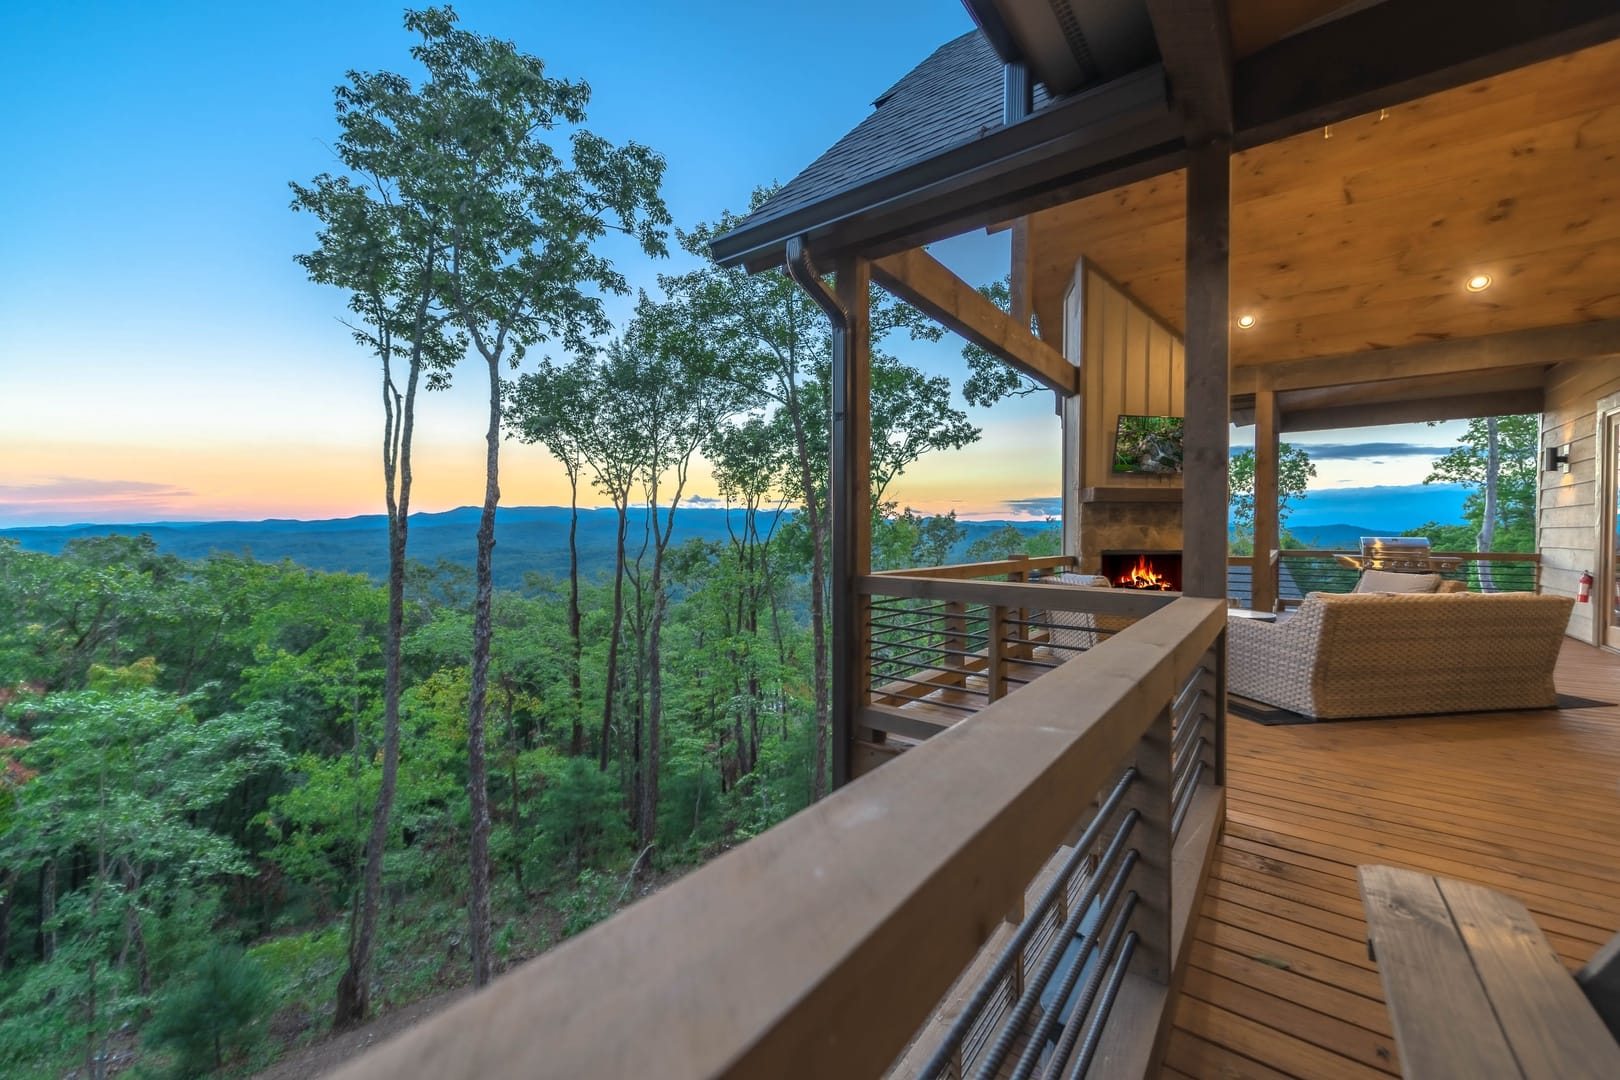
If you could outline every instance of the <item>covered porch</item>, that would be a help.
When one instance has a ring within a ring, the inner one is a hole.
[[[1534,590],[1570,596],[1583,560],[1599,554],[1603,403],[1620,391],[1620,303],[1612,271],[1620,227],[1620,9],[1613,4],[1397,3],[1107,3],[1109,52],[1041,22],[1056,4],[971,2],[982,31],[946,45],[882,98],[870,118],[714,248],[723,265],[790,273],[833,323],[830,534],[833,795],[360,1061],[349,1075],[929,1076],[1356,1076],[1400,1069],[1355,892],[1354,866],[1370,861],[1433,870],[1519,896],[1571,966],[1620,928],[1620,678],[1590,615],[1571,623],[1556,678],[1561,692],[1590,700],[1532,712],[1265,726],[1228,711],[1228,599],[1269,611],[1288,591],[1276,520],[1276,445],[1287,430],[1532,411],[1571,468],[1546,473]],[[875,282],[1057,394],[1062,431],[1064,555],[874,575],[870,555],[869,302]],[[1012,233],[1012,310],[1003,312],[921,246],[978,227]],[[1181,476],[1114,476],[1111,439],[1120,415],[1185,417]],[[1174,549],[1181,557],[1181,591],[1088,588],[1050,576],[1094,572],[1120,546]],[[1229,557],[1227,470],[1232,420],[1257,427],[1255,558]]]
[[[1569,705],[1550,711],[1276,726],[1229,718],[1226,823],[1213,860],[1165,1059],[1165,1076],[1318,1078],[1401,1074],[1376,964],[1368,956],[1366,920],[1354,873],[1358,864],[1393,864],[1478,883],[1521,899],[1567,966],[1577,968],[1620,929],[1620,801],[1614,794],[1620,756],[1620,682],[1613,656],[1571,640],[1564,647],[1555,678]]]

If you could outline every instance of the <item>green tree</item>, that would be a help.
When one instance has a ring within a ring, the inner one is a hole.
[[[1008,523],[967,546],[966,556],[968,561],[996,561],[1008,558],[1011,554],[1021,552],[1032,557],[1059,555],[1061,547],[1061,529],[1055,521],[1048,519],[1047,527],[1033,533]]]
[[[783,450],[769,459],[784,466],[776,485],[799,509],[782,530],[783,547],[800,551],[808,582],[813,662],[815,757],[813,790],[817,798],[826,793],[830,722],[827,610],[827,570],[830,521],[827,506],[830,418],[830,332],[824,314],[782,270],[754,274],[709,263],[709,241],[741,223],[742,215],[727,212],[714,222],[677,234],[683,248],[707,264],[697,271],[659,278],[666,295],[691,311],[737,383]],[[974,441],[979,434],[950,403],[948,380],[926,377],[884,351],[890,335],[902,331],[915,339],[938,340],[944,331],[875,286],[870,295],[871,370],[873,434],[873,487],[877,495],[924,452]],[[751,206],[757,210],[775,191],[763,188],[755,191]]]
[[[439,135],[440,114],[401,75],[352,71],[334,93],[340,133],[335,149],[346,174],[321,173],[308,187],[294,183],[293,209],[312,213],[320,223],[317,250],[296,257],[311,279],[348,292],[354,340],[380,360],[384,418],[382,460],[388,529],[388,619],[385,639],[384,730],[381,776],[366,846],[362,885],[356,898],[348,967],[338,987],[333,1017],[339,1030],[360,1022],[369,1012],[369,969],[381,890],[384,851],[397,784],[400,735],[400,650],[404,633],[405,575],[412,479],[412,456],[417,394],[425,375],[429,388],[443,387],[456,360],[467,348],[466,334],[452,323],[442,304],[449,277],[453,230],[450,209],[432,175],[400,166]]]
[[[20,1061],[81,1045],[87,1071],[95,1073],[113,1030],[135,1014],[153,990],[145,930],[152,908],[215,878],[244,873],[249,869],[238,846],[206,824],[208,812],[233,796],[249,777],[284,765],[279,718],[264,704],[204,720],[191,711],[196,701],[152,689],[156,666],[149,661],[120,668],[95,668],[90,690],[48,695],[39,702],[33,740],[18,756],[37,775],[21,789],[21,799],[0,842],[0,863],[25,868],[83,867],[65,894],[54,900],[48,925],[64,944],[28,973],[0,1025],[0,1053]],[[29,1003],[60,1014],[47,1040]]]
[[[404,27],[421,38],[410,52],[427,76],[418,85],[396,76],[401,111],[423,119],[417,136],[371,163],[379,181],[433,191],[433,205],[445,207],[449,265],[439,295],[486,371],[488,384],[484,496],[477,535],[471,680],[468,704],[468,784],[471,809],[469,911],[473,983],[482,988],[492,977],[488,849],[491,821],[488,797],[485,724],[492,633],[493,555],[502,429],[503,368],[518,365],[530,346],[554,339],[576,354],[609,328],[600,294],[625,292],[625,281],[596,246],[611,229],[627,234],[649,255],[663,255],[667,213],[658,194],[663,158],[640,144],[615,145],[583,128],[590,91],[585,83],[547,76],[543,62],[507,41],[462,30],[451,8],[407,11]]]
[[[578,538],[580,480],[585,466],[585,446],[590,436],[589,425],[595,403],[591,400],[596,375],[588,358],[582,358],[561,367],[546,360],[537,372],[522,374],[513,388],[508,406],[510,422],[522,443],[543,445],[562,466],[570,487],[568,624],[570,639],[571,736],[570,753],[576,756],[584,753],[584,711],[582,681],[583,651]]]
[[[216,944],[203,954],[163,996],[146,1034],[155,1044],[169,1049],[176,1054],[175,1075],[195,1078],[225,1065],[227,1050],[249,1046],[258,1034],[257,1025],[265,1012],[270,983],[261,967],[240,949]]]
[[[1433,462],[1424,482],[1455,484],[1469,489],[1462,512],[1474,535],[1473,544],[1457,544],[1482,552],[1497,551],[1526,552],[1534,550],[1540,430],[1538,414],[1469,419],[1459,446]],[[1481,565],[1482,586],[1490,588],[1489,566]]]
[[[1255,504],[1255,453],[1253,449],[1246,449],[1231,456],[1229,474],[1231,517],[1230,525],[1234,553],[1242,554],[1253,551]],[[1287,520],[1298,501],[1305,498],[1310,481],[1316,477],[1316,468],[1305,447],[1281,442],[1278,459],[1278,517],[1280,538]]]
[[[962,394],[969,404],[982,408],[989,408],[1005,398],[1026,397],[1043,389],[1041,384],[1002,361],[981,346],[970,342],[963,346],[962,355],[969,368],[969,374],[962,384]],[[1005,313],[1011,311],[1011,293],[1010,278],[1006,277],[978,289],[983,296]],[[1032,316],[1028,329],[1038,334],[1039,322]]]

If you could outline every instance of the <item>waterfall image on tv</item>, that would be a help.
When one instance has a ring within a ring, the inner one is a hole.
[[[1183,468],[1183,441],[1184,421],[1182,417],[1121,415],[1117,424],[1113,470],[1117,473],[1179,475]]]

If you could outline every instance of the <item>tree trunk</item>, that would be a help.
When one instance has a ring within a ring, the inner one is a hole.
[[[492,979],[489,844],[491,820],[488,798],[485,723],[487,688],[492,638],[492,554],[495,543],[495,518],[499,495],[498,482],[501,398],[498,357],[487,358],[489,381],[489,418],[486,439],[486,488],[477,536],[472,666],[469,696],[468,729],[468,781],[471,816],[469,910],[474,988],[485,987]]]
[[[40,904],[39,917],[40,953],[42,962],[48,962],[53,959],[58,944],[56,928],[50,924],[54,922],[56,903],[57,881],[57,865],[55,859],[47,859],[40,868]]]
[[[652,583],[652,614],[648,633],[647,664],[649,685],[645,758],[639,818],[640,826],[640,840],[643,847],[655,841],[658,814],[662,699],[663,693],[661,670],[661,633],[665,610],[662,579],[663,550],[661,545],[655,556]]]
[[[1498,513],[1498,488],[1500,472],[1500,453],[1498,420],[1494,416],[1486,419],[1487,435],[1486,473],[1483,494],[1483,515],[1477,543],[1477,550],[1482,553],[1492,551]],[[1477,563],[1481,592],[1496,592],[1491,565],[1488,560]]]
[[[570,744],[570,756],[578,757],[584,753],[584,736],[582,682],[582,643],[579,586],[579,565],[577,541],[578,507],[578,473],[576,468],[570,468],[569,473],[571,493],[571,511],[569,535],[569,600],[568,619],[572,653],[570,675],[571,698],[573,707],[573,723]]]
[[[618,674],[619,647],[623,621],[623,582],[625,574],[625,545],[627,534],[627,496],[622,499],[615,496],[618,521],[614,583],[612,605],[612,618],[604,679],[604,699],[599,758],[600,771],[605,773],[609,766],[616,682]]]
[[[10,945],[13,902],[16,884],[16,874],[10,867],[0,869],[0,974],[4,974],[9,968],[8,958]]]
[[[384,733],[380,783],[367,840],[358,911],[353,922],[346,968],[338,983],[334,1008],[334,1030],[345,1030],[364,1021],[369,1012],[369,964],[374,943],[382,885],[382,870],[397,782],[400,753],[400,701],[402,686],[401,658],[408,524],[412,482],[411,454],[414,429],[414,405],[422,363],[419,344],[414,343],[406,391],[402,402],[394,391],[386,362],[383,389],[385,413],[384,451],[385,496],[389,535],[388,613],[385,636]],[[418,307],[419,324],[426,311],[426,296]]]

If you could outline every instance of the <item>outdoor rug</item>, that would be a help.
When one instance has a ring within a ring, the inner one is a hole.
[[[1266,726],[1319,723],[1348,722],[1370,719],[1400,719],[1404,717],[1318,719],[1245,698],[1229,695],[1227,712]],[[1556,708],[1566,710],[1615,707],[1615,703],[1559,693]]]

